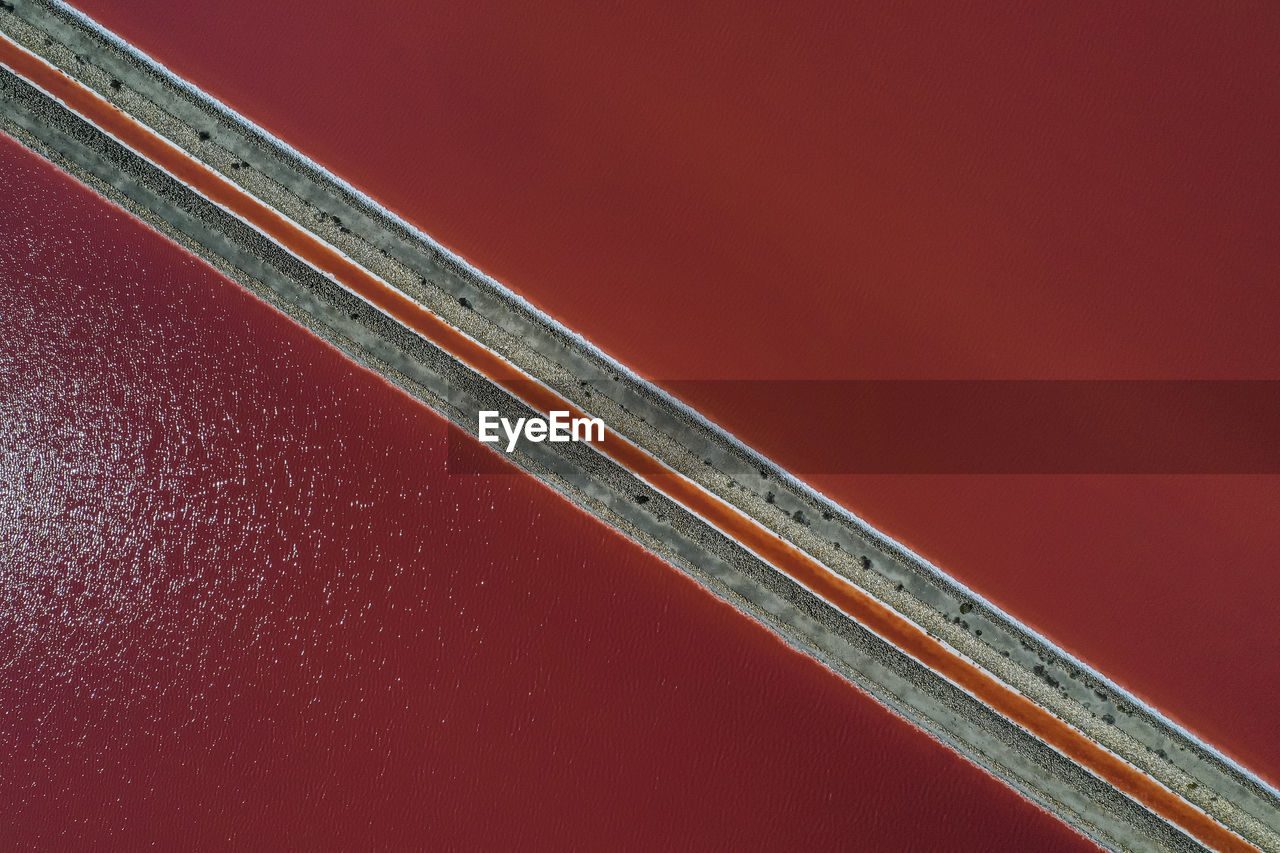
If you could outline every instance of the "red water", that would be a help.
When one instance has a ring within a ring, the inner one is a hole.
[[[1081,764],[1178,824],[1215,849],[1236,849],[1239,841],[1196,810],[1009,688],[948,652],[939,643],[857,589],[827,573],[819,563],[765,533],[736,512],[681,480],[654,472],[651,460],[639,451],[606,435],[595,446],[735,538],[854,618]],[[511,369],[429,313],[378,282],[211,171],[172,148],[161,147],[131,119],[61,74],[0,40],[0,61],[159,165],[265,233],[321,271],[328,271],[341,283],[472,366],[524,397],[534,408],[547,412],[567,405],[544,387],[540,391],[511,375]],[[452,466],[460,440],[472,455],[486,455],[464,438],[450,439],[445,471],[456,473]],[[494,455],[485,467],[503,470],[501,460]]]
[[[444,422],[70,180],[0,136],[0,565],[0,697],[6,844],[218,846],[507,848],[538,847],[788,846],[947,849],[1079,849],[1083,840],[672,570],[530,479],[446,475]]]
[[[1280,76],[1280,9],[1269,3],[1238,4],[1225,16],[1217,5],[1095,4],[1058,10],[1023,5],[842,7],[799,4],[617,4],[533,9],[517,4],[238,4],[234,6],[80,0],[79,7],[406,216],[644,374],[668,378],[1280,378],[1277,227],[1280,223],[1280,102],[1269,82]],[[813,478],[823,489],[1272,778],[1280,780],[1280,743],[1273,735],[1277,614],[1280,480],[1262,477],[1133,478],[831,477]],[[724,424],[784,462],[795,431],[764,433],[747,417]]]

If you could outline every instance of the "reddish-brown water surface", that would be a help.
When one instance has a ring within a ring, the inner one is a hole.
[[[1270,81],[1280,78],[1280,13],[1273,4],[1038,7],[979,7],[695,4],[562,5],[293,3],[196,5],[80,0],[79,7],[438,237],[642,373],[657,378],[1278,378],[1280,227],[1280,102]],[[815,484],[1273,779],[1280,779],[1280,743],[1273,734],[1280,641],[1273,629],[1280,586],[1280,479],[1273,477],[862,477],[813,475]],[[785,464],[797,430],[763,431],[747,416],[724,424]]]
[[[318,847],[664,846],[1081,849],[1084,840],[630,543],[526,477],[447,476],[444,422],[58,172],[0,136],[0,702],[6,844]]]
[[[853,586],[833,576],[816,561],[743,518],[741,514],[678,477],[663,475],[643,452],[606,434],[595,446],[725,532],[863,624],[1081,764],[1170,819],[1216,849],[1235,849],[1237,840],[1211,820],[1022,696],[944,649],[941,644]],[[469,341],[439,319],[374,278],[205,167],[175,148],[160,143],[137,123],[63,75],[0,40],[0,61],[217,203],[241,217],[319,269],[494,380],[507,383],[538,410],[549,411],[568,405],[547,389],[511,376],[511,367]],[[486,466],[505,470],[495,457]]]

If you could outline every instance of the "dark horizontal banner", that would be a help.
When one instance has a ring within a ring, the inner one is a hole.
[[[1145,380],[985,381],[787,381],[679,380],[656,383],[795,474],[1280,474],[1280,381],[1149,381]],[[450,441],[450,470],[461,473],[492,473],[515,470],[461,432]]]

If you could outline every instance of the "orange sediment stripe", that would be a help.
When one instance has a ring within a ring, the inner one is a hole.
[[[669,469],[620,436],[606,430],[605,439],[594,446],[657,489],[701,517],[852,618],[1208,846],[1221,851],[1249,851],[1255,848],[1182,798],[950,649],[915,625],[722,500]],[[564,410],[582,416],[576,407],[346,257],[65,74],[0,35],[0,62],[139,154],[253,226],[334,280],[540,411]]]

